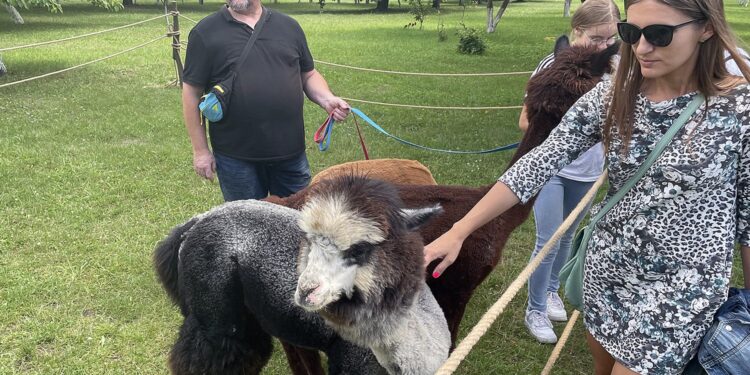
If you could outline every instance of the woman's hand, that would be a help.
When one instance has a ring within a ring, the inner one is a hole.
[[[424,248],[425,259],[425,266],[437,259],[443,259],[434,270],[432,275],[433,279],[439,277],[448,267],[454,263],[458,256],[465,238],[456,234],[454,230],[449,230]]]
[[[463,243],[470,234],[519,202],[515,194],[502,182],[497,182],[483,198],[460,220],[454,224],[450,230],[425,247],[425,265],[437,259],[443,259],[434,270],[432,276],[437,279],[457,258]]]

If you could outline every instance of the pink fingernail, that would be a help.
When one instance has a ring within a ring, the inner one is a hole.
[[[440,277],[440,273],[436,271],[432,273],[432,277],[435,278],[436,278]]]

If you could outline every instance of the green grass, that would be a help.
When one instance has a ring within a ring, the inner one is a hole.
[[[221,202],[218,185],[201,181],[192,171],[190,146],[181,119],[179,90],[167,84],[175,77],[168,40],[164,40],[120,57],[57,76],[0,89],[0,374],[165,374],[166,356],[182,320],[156,281],[151,264],[151,249],[174,225]],[[373,4],[327,4],[322,14],[316,4],[293,2],[267,5],[296,17],[306,31],[313,55],[320,60],[379,69],[432,72],[486,72],[529,71],[551,48],[553,38],[566,31],[569,20],[561,18],[562,2],[549,0],[512,3],[495,34],[486,36],[490,46],[485,56],[466,56],[456,53],[458,23],[483,29],[486,8],[445,4],[441,17],[450,38],[445,42],[437,42],[438,16],[429,16],[422,31],[402,28],[411,20],[405,4],[399,9],[395,1],[389,14],[372,13]],[[340,96],[385,102],[442,106],[495,106],[520,104],[526,77],[407,77],[362,72],[317,65]],[[353,103],[394,134],[419,143],[442,148],[479,149],[518,141],[517,110],[487,111],[447,111],[395,108]],[[459,374],[531,374],[540,372],[553,348],[534,343],[522,324],[525,295],[523,290],[459,368]],[[65,68],[129,48],[165,33],[165,22],[160,20],[124,30],[77,41],[3,53],[10,74],[0,79],[1,84]],[[0,16],[0,48],[72,36],[127,24],[160,14],[162,7],[146,1],[115,14],[80,3],[66,3],[63,14],[52,15],[40,10],[23,11],[27,24],[19,27]],[[426,152],[400,145],[366,128],[365,133],[373,158],[395,157],[417,159],[429,166],[439,183],[477,186],[490,183],[501,173],[511,154],[449,155]],[[504,250],[503,262],[475,294],[462,326],[464,336],[526,264],[535,238],[531,220],[517,230]],[[330,151],[321,154],[309,140],[308,152],[313,170],[362,157],[351,121],[336,126]],[[592,368],[579,323],[554,370],[556,374],[589,374]],[[730,1],[726,3],[730,21],[746,40],[750,35],[747,10]],[[203,5],[179,3],[182,13],[197,20],[219,7],[219,1]],[[320,109],[308,102],[305,120],[309,137],[325,116]],[[265,374],[288,374],[283,354],[277,350]],[[192,24],[183,18],[183,41]],[[738,267],[734,282],[742,279]]]

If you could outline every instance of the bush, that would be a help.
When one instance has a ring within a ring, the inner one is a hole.
[[[487,48],[487,45],[481,33],[476,28],[468,28],[463,24],[463,29],[459,29],[457,33],[459,37],[458,51],[463,54],[480,55],[484,53]]]
[[[440,18],[437,29],[438,37],[438,41],[441,42],[446,41],[448,37],[445,28],[443,21]]]
[[[418,25],[421,31],[423,27],[423,23],[428,15],[431,11],[431,8],[427,1],[423,2],[422,0],[409,0],[410,9],[409,12],[413,17],[414,20],[403,27],[406,28],[414,27]]]

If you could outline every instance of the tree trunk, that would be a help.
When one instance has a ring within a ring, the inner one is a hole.
[[[377,2],[376,11],[383,12],[387,12],[389,3],[389,0],[377,0]]]
[[[432,5],[433,8],[438,10],[440,9],[441,1],[442,0],[433,0]]]
[[[488,10],[487,16],[488,14],[488,19],[487,32],[490,33],[494,32],[502,17],[510,1],[511,0],[504,0],[497,14],[493,19],[492,15],[493,11],[492,4],[492,0],[488,0],[488,4],[487,8]]]
[[[459,0],[459,6],[463,6],[461,7],[465,6],[465,0]]]
[[[488,0],[487,5],[487,33],[491,33],[495,31],[495,28],[492,21],[493,18],[494,8],[493,0]]]
[[[3,5],[6,9],[10,15],[11,18],[15,24],[24,24],[24,21],[22,17],[15,7],[12,6],[7,4],[3,4]],[[2,65],[1,61],[0,65]]]
[[[133,0],[123,0],[122,3],[123,6],[132,6],[134,4]]]
[[[571,1],[573,0],[565,0],[564,7],[564,17],[570,17],[570,13]]]
[[[0,58],[0,77],[1,77],[6,74],[7,70],[4,64]]]

